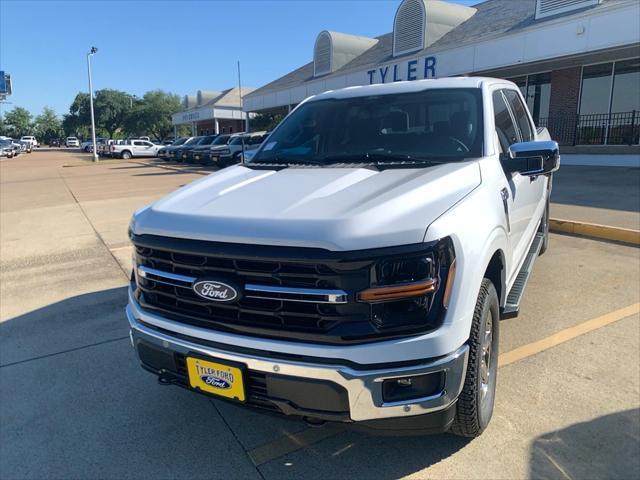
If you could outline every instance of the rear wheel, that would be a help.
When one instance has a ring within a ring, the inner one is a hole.
[[[123,151],[121,155],[123,159],[125,159],[127,160],[132,158],[132,153],[126,150],[124,151]]]
[[[451,429],[454,434],[467,437],[477,437],[486,429],[492,416],[494,406],[497,370],[499,334],[499,305],[497,293],[494,286],[490,280],[485,278],[482,282],[474,313],[470,337],[468,341],[469,355],[466,375],[462,391],[457,401],[455,419]]]

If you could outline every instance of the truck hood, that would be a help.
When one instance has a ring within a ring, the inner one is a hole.
[[[172,237],[234,243],[313,247],[337,251],[366,249],[423,242],[427,227],[437,218],[477,187],[481,181],[479,165],[475,160],[417,169],[391,169],[380,171],[363,168],[337,168],[291,167],[279,171],[250,169],[243,166],[230,167],[189,184],[135,214],[133,229],[136,235],[148,234]]]

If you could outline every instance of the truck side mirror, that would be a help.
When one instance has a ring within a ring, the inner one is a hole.
[[[514,144],[510,146],[506,156],[502,160],[502,164],[505,171],[513,173],[518,173],[524,176],[535,176],[549,174],[559,169],[560,161],[559,147],[556,141],[532,141],[530,142],[523,142]]]

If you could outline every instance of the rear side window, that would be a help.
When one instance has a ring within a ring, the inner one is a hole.
[[[533,132],[526,110],[520,97],[516,91],[510,90],[505,90],[504,92],[511,108],[519,128],[523,142],[532,141],[533,139]]]
[[[501,147],[503,153],[507,151],[510,145],[520,142],[519,141],[518,131],[514,123],[510,112],[505,101],[501,91],[495,91],[493,94],[493,103],[495,119],[495,124]]]

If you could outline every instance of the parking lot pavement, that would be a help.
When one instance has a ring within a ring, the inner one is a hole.
[[[0,163],[0,478],[166,478],[191,477],[268,479],[283,478],[564,478],[638,478],[640,474],[640,304],[640,250],[636,248],[553,234],[549,251],[537,262],[519,318],[501,322],[501,359],[512,359],[500,368],[496,409],[491,425],[481,437],[471,441],[448,435],[425,437],[375,437],[339,426],[311,429],[294,419],[266,416],[173,387],[160,386],[151,375],[141,370],[130,346],[124,314],[128,265],[126,230],[132,210],[200,176],[159,168],[149,163],[116,162],[94,165],[61,152],[39,152]]]
[[[554,185],[551,200],[551,217],[556,218],[640,230],[640,168],[633,168],[617,167],[613,168],[593,166],[563,166],[554,176]]]

